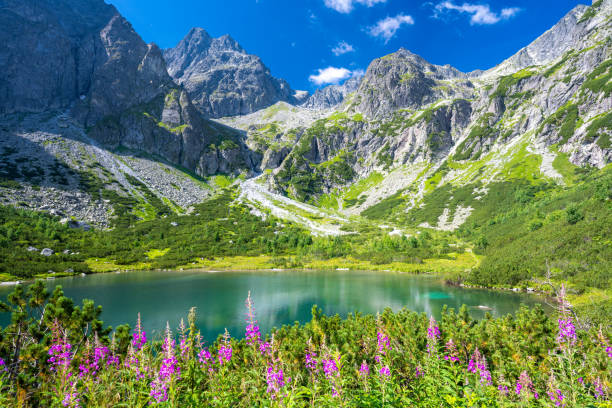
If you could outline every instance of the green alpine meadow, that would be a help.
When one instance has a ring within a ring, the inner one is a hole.
[[[0,406],[8,408],[61,407],[318,407],[530,407],[612,407],[612,0],[597,0],[585,5],[570,1],[406,2],[399,0],[311,0],[307,2],[177,0],[174,5],[140,0],[0,0]]]

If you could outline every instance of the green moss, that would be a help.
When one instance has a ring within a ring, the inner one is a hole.
[[[575,55],[575,51],[571,50],[564,54],[560,61],[555,64],[546,71],[544,72],[543,76],[547,78],[549,78],[567,63],[567,61]]]
[[[480,117],[478,121],[471,130],[469,134],[463,142],[459,145],[453,158],[455,160],[464,160],[472,158],[476,159],[480,157],[481,151],[474,152],[475,147],[478,143],[476,142],[482,142],[486,140],[494,138],[497,136],[498,132],[494,127],[489,124],[489,122],[493,115],[492,113],[487,113]]]
[[[167,108],[171,106],[177,99],[179,95],[177,89],[174,89],[166,95],[164,102],[164,106]]]
[[[360,113],[356,113],[358,114],[353,115],[352,120],[355,122],[364,122],[364,118],[362,114]]]
[[[239,146],[234,141],[227,139],[226,139],[222,141],[219,147],[219,150],[224,151],[224,150],[228,150],[239,149]]]
[[[390,153],[390,146],[388,142],[377,154],[376,156],[377,164],[380,166],[384,166],[385,170],[386,169],[390,168],[393,164],[393,159]]]
[[[167,130],[175,134],[181,134],[184,129],[188,127],[188,125],[186,124],[180,125],[176,127],[172,127],[169,125],[161,121],[156,123],[158,126]]]
[[[411,73],[406,73],[401,75],[400,83],[405,83],[409,81],[410,79],[414,77],[415,76]]]
[[[578,167],[573,164],[569,161],[569,154],[561,152],[557,152],[556,156],[552,163],[553,168],[562,175],[564,180],[566,184],[571,185],[575,181],[576,177],[576,170]]]
[[[329,160],[316,165],[315,168],[319,170],[330,180],[334,183],[343,184],[351,180],[355,177],[356,173],[350,165],[349,162],[355,162],[355,154],[344,151],[340,151],[336,156]]]
[[[603,0],[598,0],[591,5],[585,12],[578,21],[578,23],[582,23],[590,19],[596,15],[597,11],[597,10],[601,5],[603,2]]]
[[[527,68],[510,75],[501,77],[496,90],[490,97],[505,97],[511,87],[517,84],[522,80],[531,77],[537,73]]]
[[[581,89],[587,89],[594,93],[598,93],[603,92],[605,97],[608,97],[612,92],[612,59],[608,59],[597,67],[587,76],[587,80],[582,85]]]
[[[559,128],[559,136],[561,136],[561,140],[558,144],[565,144],[573,135],[579,124],[579,113],[577,105],[570,101],[561,107],[552,115],[543,122],[538,131],[539,134],[547,123]]]
[[[605,114],[599,115],[591,121],[587,128],[587,133],[585,137],[585,141],[591,142],[597,138],[597,144],[603,149],[609,149],[611,145],[610,142],[610,134],[612,131],[612,111]]]

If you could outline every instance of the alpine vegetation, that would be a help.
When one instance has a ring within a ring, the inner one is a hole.
[[[188,312],[186,325],[182,319],[175,333],[168,324],[162,338],[148,339],[139,314],[134,331],[127,325],[117,327],[113,334],[98,318],[102,310],[87,300],[81,308],[65,297],[59,285],[50,295],[38,281],[27,289],[18,286],[1,309],[12,314],[12,323],[3,329],[1,347],[0,401],[4,407],[41,406],[83,407],[140,406],[178,407],[192,406],[295,407],[393,407],[403,406],[452,407],[544,407],[609,406],[612,359],[609,330],[583,327],[576,318],[561,286],[557,297],[558,324],[540,308],[522,309],[514,316],[473,321],[465,307],[458,311],[444,310],[441,321],[405,309],[395,313],[388,309],[376,316],[355,314],[343,319],[325,316],[315,305],[311,322],[280,327],[264,337],[260,331],[250,293],[246,300],[245,334],[226,332],[211,344],[205,344],[195,322],[195,307]]]

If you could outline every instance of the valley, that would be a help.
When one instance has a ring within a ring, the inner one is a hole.
[[[129,406],[340,406],[480,406],[609,406],[612,301],[612,0],[576,6],[538,38],[491,69],[463,72],[449,65],[436,65],[403,47],[371,61],[366,70],[347,71],[343,80],[311,92],[294,89],[229,35],[215,37],[195,26],[174,47],[163,49],[144,40],[114,6],[100,0],[0,1],[0,89],[0,311],[7,312],[0,328],[0,406],[80,406],[77,395],[89,406],[113,406],[125,400]],[[248,317],[246,339],[231,338],[226,328],[242,330],[241,300],[247,295]],[[292,374],[296,386],[270,379],[280,371]],[[261,307],[261,334],[254,315],[250,290]],[[369,8],[386,0],[347,2]],[[176,334],[169,327],[189,311]],[[105,368],[86,365],[97,355]],[[169,360],[178,371],[161,375]],[[196,318],[195,304],[211,309]],[[446,1],[437,8],[465,9]],[[140,307],[152,316],[141,323]],[[133,320],[139,316],[134,331],[124,322]],[[111,378],[121,374],[127,388]]]

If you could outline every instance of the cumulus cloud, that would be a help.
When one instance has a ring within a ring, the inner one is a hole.
[[[337,84],[342,81],[352,76],[352,72],[345,68],[330,67],[325,68],[316,70],[319,72],[315,75],[310,75],[309,80],[317,85],[330,84]]]
[[[376,37],[380,37],[385,39],[385,43],[395,36],[396,32],[404,25],[414,25],[414,19],[408,15],[403,15],[401,14],[394,17],[388,17],[382,20],[378,21],[374,26],[368,27],[367,31],[371,36]]]
[[[434,17],[440,17],[444,12],[454,11],[471,15],[470,22],[473,25],[488,25],[497,23],[503,20],[506,20],[516,15],[521,9],[516,7],[506,8],[503,9],[498,13],[491,10],[489,4],[478,4],[464,3],[460,5],[455,4],[451,1],[443,1],[435,6]]]
[[[507,19],[512,17],[519,13],[521,10],[520,8],[516,7],[512,7],[510,8],[505,8],[501,10],[501,16],[503,19]]]
[[[355,4],[359,4],[371,7],[378,3],[384,3],[388,0],[324,0],[325,5],[329,8],[333,9],[341,13],[350,13],[353,9]]]
[[[337,56],[352,52],[356,51],[355,50],[353,46],[344,41],[339,42],[333,49],[332,47],[332,52]]]

